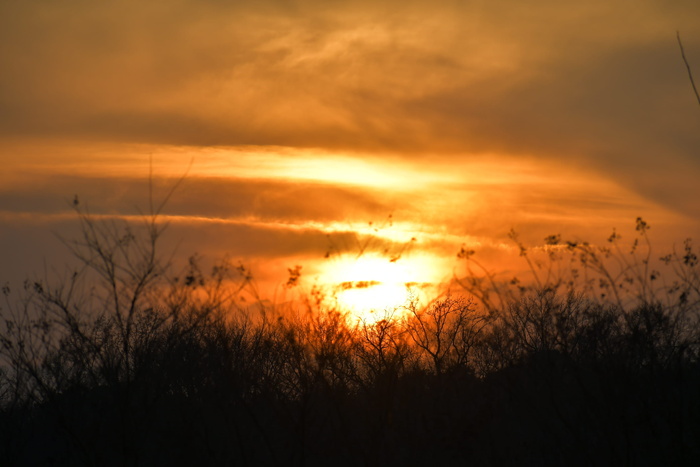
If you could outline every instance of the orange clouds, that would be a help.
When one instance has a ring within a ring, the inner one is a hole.
[[[551,0],[478,2],[370,1],[219,2],[211,1],[96,2],[60,0],[48,3],[6,2],[0,4],[0,145],[0,210],[5,219],[62,215],[75,192],[101,215],[133,215],[143,204],[151,159],[158,194],[192,165],[186,181],[167,206],[179,236],[200,241],[199,249],[257,257],[296,258],[324,252],[327,233],[350,245],[367,223],[394,215],[393,234],[362,233],[379,237],[378,248],[416,237],[416,249],[451,257],[462,241],[497,249],[512,226],[539,240],[550,233],[596,233],[643,215],[654,225],[697,232],[700,119],[675,42],[675,30],[682,29],[690,63],[700,68],[700,38],[694,35],[700,4],[695,1],[594,1],[574,5]]]

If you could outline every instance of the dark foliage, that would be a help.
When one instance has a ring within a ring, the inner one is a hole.
[[[81,213],[85,238],[71,245],[85,267],[63,283],[27,282],[18,300],[6,286],[0,384],[0,465],[115,465],[596,465],[700,465],[700,332],[693,278],[698,276],[692,249],[686,249],[675,264],[688,280],[675,285],[687,295],[663,302],[646,289],[634,301],[606,300],[544,281],[527,289],[515,283],[517,293],[503,293],[500,302],[477,302],[488,294],[487,285],[472,295],[443,297],[424,307],[414,305],[374,323],[351,325],[343,314],[316,301],[282,312],[259,302],[244,309],[236,298],[251,278],[245,269],[218,265],[209,276],[202,273],[194,260],[178,278],[168,278],[169,266],[160,264],[155,249],[161,231],[152,217],[139,234],[125,225],[101,225]],[[595,266],[592,247],[568,247]]]

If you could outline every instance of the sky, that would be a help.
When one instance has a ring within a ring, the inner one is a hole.
[[[633,231],[636,217],[645,217],[661,250],[700,234],[700,112],[675,35],[680,32],[688,61],[700,80],[700,3],[695,0],[487,1],[351,1],[88,0],[5,1],[0,6],[0,281],[18,281],[66,262],[66,253],[59,239],[78,235],[71,202],[76,194],[95,216],[133,216],[148,209],[149,176],[156,196],[163,198],[180,177],[185,176],[162,212],[169,225],[164,246],[183,258],[195,252],[207,262],[225,256],[245,262],[270,287],[284,282],[287,269],[301,264],[304,284],[394,280],[423,283],[447,281],[455,274],[455,254],[464,244],[490,259],[515,248],[506,235],[512,227],[532,246],[555,232],[571,238],[602,239],[613,229]]]

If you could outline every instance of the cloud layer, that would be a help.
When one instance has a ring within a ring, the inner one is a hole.
[[[194,155],[193,173],[167,207],[188,234],[205,238],[213,251],[247,244],[251,254],[290,255],[327,248],[317,244],[329,232],[342,236],[357,225],[393,214],[411,233],[424,233],[424,247],[447,250],[461,234],[484,240],[515,226],[530,230],[534,236],[606,224],[623,217],[652,214],[663,224],[678,226],[700,216],[697,180],[700,175],[700,116],[676,42],[676,31],[680,29],[690,63],[700,76],[700,37],[697,33],[698,1],[627,0],[578,2],[497,0],[493,1],[236,1],[193,0],[117,1],[60,0],[44,2],[0,2],[0,158],[6,170],[0,176],[0,210],[9,226],[2,235],[8,245],[28,228],[24,216],[62,216],[75,192],[101,214],[134,213],[146,194],[149,153],[157,153],[156,183],[168,184],[158,177],[181,175]],[[373,173],[351,160],[376,166]]]

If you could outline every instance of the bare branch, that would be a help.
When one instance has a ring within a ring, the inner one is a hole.
[[[692,71],[689,64],[684,52],[684,48],[681,40],[679,31],[677,31],[677,38],[682,56],[684,62],[686,66],[689,78],[695,95],[699,105],[700,105],[700,94],[699,94],[693,79]]]

